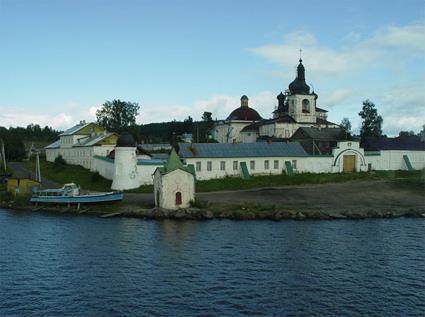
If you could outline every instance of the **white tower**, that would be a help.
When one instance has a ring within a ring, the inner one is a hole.
[[[141,184],[137,169],[136,144],[132,136],[128,132],[123,132],[118,139],[116,145],[115,149],[114,170],[114,175],[112,184],[111,188],[115,190],[123,190],[135,188],[139,187]]]

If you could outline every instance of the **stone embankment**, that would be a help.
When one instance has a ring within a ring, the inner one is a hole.
[[[97,207],[95,208],[89,207],[79,210],[75,208],[51,207],[41,207],[21,206],[17,207],[10,203],[0,202],[0,208],[4,208],[19,211],[46,212],[54,213],[79,215],[83,214],[90,215],[96,215],[103,218],[120,217],[131,217],[149,219],[200,220],[222,219],[239,220],[301,220],[314,219],[318,220],[349,219],[384,218],[409,217],[425,217],[425,207],[421,208],[389,208],[378,210],[367,208],[361,208],[357,210],[341,210],[299,209],[283,210],[265,209],[258,205],[251,208],[239,208],[232,206],[220,206],[219,210],[215,207],[207,208],[191,208],[175,210],[168,210],[157,208],[141,208],[137,206],[127,205],[121,205],[114,209],[114,212],[109,212],[103,211]]]

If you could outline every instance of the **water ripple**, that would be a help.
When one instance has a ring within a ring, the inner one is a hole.
[[[425,219],[375,219],[359,221],[286,221],[282,222],[262,221],[239,222],[223,220],[204,222],[182,221],[145,221],[138,219],[59,216],[0,210],[0,316],[172,316],[425,316]]]

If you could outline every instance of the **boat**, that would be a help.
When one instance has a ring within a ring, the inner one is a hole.
[[[65,184],[61,189],[55,189],[35,190],[29,202],[36,203],[40,203],[69,204],[95,203],[98,203],[120,201],[123,199],[123,193],[118,191],[112,192],[104,192],[96,193],[80,194],[80,187],[74,183]]]

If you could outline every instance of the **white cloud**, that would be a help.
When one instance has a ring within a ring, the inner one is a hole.
[[[37,124],[43,127],[48,126],[60,130],[67,129],[82,120],[91,121],[95,121],[95,112],[101,106],[87,106],[81,105],[75,102],[69,102],[51,107],[55,109],[61,109],[61,112],[52,111],[47,107],[35,107],[32,109],[43,109],[43,114],[40,114],[37,110],[30,111],[19,111],[18,109],[22,109],[25,107],[15,106],[12,107],[8,106],[0,106],[0,126],[8,127],[25,126],[31,124]]]
[[[320,104],[325,106],[328,107],[333,107],[347,100],[347,98],[351,96],[352,94],[352,89],[350,88],[346,88],[342,89],[338,89],[334,91],[329,94],[324,94],[321,98]]]
[[[274,63],[289,69],[293,69],[299,57],[299,49],[303,47],[303,61],[313,78],[320,78],[331,75],[341,75],[345,76],[351,72],[362,70],[379,65],[391,65],[395,60],[399,63],[415,53],[422,54],[425,52],[425,24],[415,24],[401,27],[391,26],[379,29],[370,36],[366,38],[362,38],[360,34],[348,34],[345,39],[349,39],[349,44],[344,45],[337,49],[334,49],[320,44],[313,34],[304,32],[294,32],[287,35],[283,43],[278,43],[268,44],[248,49],[253,53],[263,57],[270,62]],[[403,54],[402,58],[398,58],[400,53]]]
[[[183,120],[190,116],[195,120],[200,120],[204,111],[208,111],[212,113],[212,117],[219,120],[224,119],[235,109],[240,106],[240,96],[219,95],[215,95],[208,99],[194,101],[190,106],[174,105],[146,105],[141,109],[138,122],[144,123],[169,121],[174,119],[179,120]],[[265,118],[269,118],[277,102],[276,99],[276,94],[270,91],[264,91],[248,97],[249,97],[249,105],[259,112],[259,114]]]

